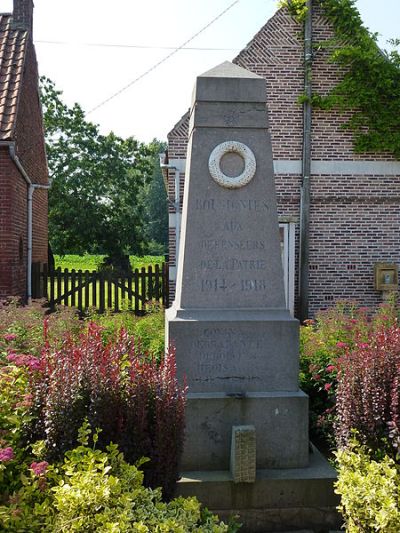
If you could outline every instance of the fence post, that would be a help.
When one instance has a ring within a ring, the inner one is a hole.
[[[42,280],[43,282],[43,294],[42,294],[44,298],[48,299],[48,278],[49,270],[48,265],[46,262],[43,266]]]
[[[31,274],[31,290],[32,294],[31,295],[33,299],[39,298],[40,296],[40,263],[38,262],[34,262],[32,263]]]
[[[162,294],[163,304],[164,308],[168,308],[170,304],[169,299],[169,263],[165,261],[162,265]]]

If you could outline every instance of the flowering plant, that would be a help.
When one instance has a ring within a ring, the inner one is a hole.
[[[39,363],[29,361],[30,375],[30,386],[33,396],[30,413],[32,418],[28,434],[30,440],[45,439],[49,453],[48,458],[57,460],[76,444],[78,430],[86,416],[92,426],[101,428],[98,445],[103,449],[111,442],[118,443],[129,462],[134,463],[142,456],[150,457],[150,463],[145,468],[145,481],[152,486],[162,486],[166,496],[171,495],[178,475],[178,463],[183,444],[185,388],[177,385],[174,350],[170,349],[160,364],[148,357],[125,331],[121,330],[107,344],[103,343],[102,328],[91,322],[77,340],[71,335],[66,335],[61,345],[53,349],[50,342],[46,342],[42,351]]]
[[[349,350],[369,343],[371,333],[397,324],[397,318],[398,312],[394,301],[382,305],[374,315],[366,308],[358,308],[356,304],[351,302],[340,302],[333,308],[318,314],[315,320],[307,320],[301,328],[300,335],[300,386],[309,395],[310,401],[311,434],[313,438],[321,439],[331,447],[335,447],[334,424],[336,416],[336,391],[338,383],[338,360]]]

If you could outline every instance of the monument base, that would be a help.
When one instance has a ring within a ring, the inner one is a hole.
[[[308,466],[309,456],[308,422],[308,396],[301,391],[296,392],[269,392],[247,393],[245,395],[221,393],[188,393],[185,417],[186,421],[185,444],[182,460],[182,471],[228,470],[231,450],[232,426],[251,425],[255,427],[257,444],[256,463],[257,469],[276,468],[299,468]]]
[[[287,309],[229,309],[180,309],[173,306],[166,313],[166,343],[176,347],[176,357],[178,376],[180,380],[186,379],[191,393],[206,392],[246,393],[264,391],[290,391],[294,392],[298,390],[299,359],[298,355],[299,339],[299,321],[292,318]]]
[[[176,491],[177,496],[196,496],[203,505],[226,521],[233,515],[238,515],[238,522],[244,524],[240,531],[244,533],[257,533],[298,531],[317,532],[321,533],[339,529],[343,521],[336,508],[340,500],[333,490],[333,484],[336,479],[336,472],[313,446],[308,467],[291,469],[270,469],[258,470],[255,483],[241,483],[235,484],[229,471],[209,471],[183,472]]]

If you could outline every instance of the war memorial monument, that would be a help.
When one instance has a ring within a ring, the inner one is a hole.
[[[265,79],[227,62],[197,78],[192,102],[176,293],[175,301],[167,313],[167,341],[175,345],[179,378],[188,384],[185,444],[181,467],[182,478],[178,485],[178,494],[197,496],[201,502],[224,518],[237,512],[244,531],[257,532],[299,530],[326,531],[337,527],[336,499],[333,493],[334,471],[308,440],[308,398],[299,388],[299,325],[286,308],[279,237],[271,142],[268,127]]]

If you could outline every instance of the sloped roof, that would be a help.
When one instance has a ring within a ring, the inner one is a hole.
[[[186,139],[188,136],[189,125],[190,113],[190,109],[189,109],[174,126],[171,131],[167,134],[168,137],[172,135],[178,137],[180,137]]]
[[[18,104],[18,100],[23,74],[24,62],[26,47],[28,40],[28,31],[21,29],[16,29],[12,28],[12,16],[9,14],[0,14],[0,140],[8,140],[12,139],[14,131]]]

